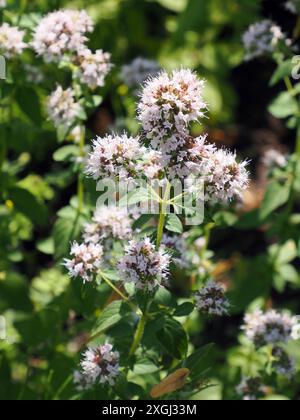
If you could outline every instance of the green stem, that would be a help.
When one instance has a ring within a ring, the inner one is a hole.
[[[78,179],[77,193],[78,203],[78,214],[81,215],[83,209],[84,201],[84,188],[82,171],[79,172]],[[81,133],[79,147],[79,154],[80,158],[84,158],[85,149],[85,128],[83,125],[81,128]]]
[[[99,274],[102,279],[106,282],[108,286],[112,289],[125,301],[132,305],[129,300],[129,298],[122,293],[107,277],[104,273],[100,272]],[[134,308],[135,311],[136,309],[136,308],[133,304]]]
[[[296,40],[300,37],[300,17],[298,17],[296,26],[293,33],[293,39]]]
[[[160,211],[158,227],[157,234],[157,239],[156,246],[158,250],[160,247],[163,235],[165,222],[166,220],[166,213],[169,203],[170,194],[171,190],[171,186],[169,182],[167,182],[165,194],[162,201],[160,205]]]
[[[284,82],[289,93],[293,96],[294,96],[294,89],[291,81],[289,77],[287,76],[285,77],[284,78]]]
[[[300,122],[298,122],[297,132],[296,143],[296,154],[299,159],[300,157]]]
[[[145,312],[141,317],[138,324],[137,329],[135,334],[133,343],[130,349],[129,356],[130,356],[134,355],[136,351],[139,346],[143,336],[146,323],[147,319],[147,313]]]
[[[215,225],[215,223],[208,223],[204,228],[204,232],[205,244],[201,251],[201,255],[203,258],[209,246],[209,244],[211,236],[211,232],[213,228]]]

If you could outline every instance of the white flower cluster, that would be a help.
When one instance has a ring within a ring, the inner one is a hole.
[[[104,206],[96,210],[91,223],[86,225],[84,232],[84,238],[85,242],[89,243],[93,243],[97,244],[104,239],[111,238],[121,240],[129,239],[132,235],[131,220],[129,216],[126,208],[122,208],[115,206]]]
[[[280,313],[273,310],[268,311],[264,313],[258,309],[256,312],[246,314],[243,327],[241,328],[245,331],[246,335],[258,348],[268,344],[272,344],[287,343],[288,341],[298,339],[299,335],[299,329],[300,327],[298,318],[284,313]]]
[[[77,374],[74,378],[76,384],[80,386],[82,390],[97,383],[103,384],[107,383],[112,386],[115,384],[115,380],[119,373],[119,353],[112,350],[113,346],[107,342],[106,344],[98,346],[94,348],[89,348],[84,354],[81,363],[82,373]]]
[[[290,0],[285,3],[285,8],[289,11],[294,14],[296,14],[300,13],[300,0]]]
[[[169,161],[161,152],[154,150],[145,149],[144,151],[143,160],[139,163],[138,170],[139,168],[139,173],[145,175],[146,178],[150,180],[163,178],[165,173],[165,169],[168,165]]]
[[[262,383],[260,378],[256,377],[257,378],[243,378],[241,383],[240,383],[236,389],[238,395],[242,397],[244,399],[242,400],[251,401],[255,401],[259,399],[264,397],[266,394],[266,388]]]
[[[273,366],[275,370],[278,374],[283,376],[289,379],[291,379],[295,376],[296,372],[296,364],[294,358],[290,357],[286,352],[285,350],[280,347],[275,347],[273,350],[273,356],[275,359],[274,363],[273,361]]]
[[[123,179],[134,178],[137,174],[137,167],[136,165],[139,159],[143,158],[144,150],[139,141],[139,137],[129,137],[125,134],[120,136],[116,135],[108,135],[103,138],[98,137],[97,139],[93,141],[93,149],[89,156],[86,168],[86,173],[94,179],[97,180],[103,178],[116,178]]]
[[[150,79],[145,84],[138,107],[138,118],[141,123],[146,136],[150,141],[153,148],[168,154],[176,150],[185,143],[186,139],[189,135],[189,126],[191,122],[196,121],[203,116],[207,106],[203,100],[203,95],[204,81],[198,79],[195,73],[189,70],[184,70],[174,71],[170,77],[166,72],[162,72],[158,77]]]
[[[0,27],[0,54],[9,59],[14,57],[20,55],[26,47],[26,45],[24,42],[24,38],[25,32],[20,30],[16,27],[10,25],[4,22]]]
[[[278,46],[279,42],[283,42],[289,45],[291,41],[286,38],[281,29],[281,28],[269,20],[263,20],[263,21],[252,24],[244,34],[243,37],[243,41],[246,52],[245,60],[251,60],[258,57],[267,55],[271,54],[276,51]]]
[[[70,127],[78,116],[82,109],[80,104],[75,101],[75,95],[74,91],[70,88],[64,90],[59,84],[55,91],[50,95],[47,108],[49,117],[57,127],[61,125],[65,125],[66,127]]]
[[[103,254],[103,247],[99,244],[87,243],[79,244],[75,241],[72,245],[70,254],[74,257],[71,259],[65,259],[64,264],[68,271],[70,276],[74,278],[80,277],[84,282],[91,282],[101,266]]]
[[[244,161],[240,163],[237,162],[236,154],[226,150],[220,149],[215,152],[211,158],[212,164],[207,165],[212,168],[205,173],[204,174],[206,199],[217,202],[223,202],[234,199],[236,197],[240,198],[243,192],[248,188],[249,182],[249,174],[246,168],[248,164],[248,161]]]
[[[225,202],[236,197],[241,197],[242,193],[248,186],[249,175],[246,167],[248,162],[237,163],[236,154],[222,149],[218,149],[213,145],[208,143],[205,135],[194,139],[190,134],[190,123],[205,115],[206,105],[202,97],[204,82],[198,79],[194,73],[189,70],[173,71],[170,76],[166,73],[161,73],[157,78],[153,78],[146,82],[138,109],[138,117],[142,125],[147,142],[149,142],[152,149],[159,153],[156,160],[158,167],[164,167],[166,173],[171,179],[178,178],[183,179],[192,176],[203,179],[205,185],[206,201]]]
[[[136,288],[150,292],[154,290],[159,286],[163,286],[169,275],[169,267],[171,258],[165,250],[165,246],[162,246],[157,250],[149,238],[145,238],[139,241],[133,240],[129,242],[129,245],[125,247],[125,255],[120,262],[118,266],[121,278],[125,282],[133,282]]]
[[[86,85],[93,90],[99,87],[103,87],[105,82],[106,77],[112,68],[112,65],[110,61],[111,57],[111,53],[103,52],[102,50],[98,50],[94,53],[90,50],[88,48],[84,48],[78,52],[76,59],[76,64],[78,64],[77,77],[81,82]]]
[[[286,166],[287,162],[287,156],[275,149],[268,149],[264,154],[262,160],[262,162],[266,168],[271,169],[275,167],[279,167],[281,168]]]
[[[59,62],[65,54],[75,53],[84,48],[84,45],[87,40],[85,34],[93,31],[93,23],[90,17],[85,11],[67,10],[59,10],[48,14],[40,21],[40,22],[35,31],[32,45],[38,55],[43,56],[46,62]]]
[[[150,60],[144,58],[138,57],[129,64],[122,67],[121,72],[121,77],[124,83],[130,88],[136,89],[146,81],[149,77],[153,77],[157,75],[160,71],[160,66],[156,61]]]
[[[187,252],[187,248],[186,244],[184,240],[181,236],[175,235],[177,236],[173,236],[166,234],[164,234],[162,239],[162,243],[165,247],[174,252],[174,255],[172,255],[172,262],[176,265],[181,268],[186,268],[188,267]]]
[[[0,0],[0,8],[5,8],[7,4],[6,5],[6,0]]]
[[[195,300],[196,306],[199,310],[199,311],[209,315],[220,316],[228,315],[228,311],[230,306],[228,299],[226,298],[224,288],[216,283],[211,281],[203,288],[199,291],[195,293]]]

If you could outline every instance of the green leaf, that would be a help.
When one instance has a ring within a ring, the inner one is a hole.
[[[20,212],[24,214],[28,219],[35,223],[39,225],[45,225],[47,222],[47,210],[46,206],[38,201],[34,195],[27,190],[22,188],[15,187],[9,191],[9,196],[10,200],[14,203],[15,208]]]
[[[283,185],[277,182],[272,182],[269,186],[266,193],[263,201],[259,210],[259,217],[260,221],[264,220],[274,211],[285,204],[288,201],[290,192],[290,185],[287,183]]]
[[[283,264],[288,263],[294,260],[297,256],[297,248],[295,242],[292,240],[288,240],[280,249],[277,260],[278,263]]]
[[[197,350],[193,353],[183,362],[182,366],[190,370],[190,376],[191,380],[197,379],[206,372],[210,367],[212,362],[212,358],[214,346],[214,344],[209,344]]]
[[[173,214],[169,214],[167,217],[166,229],[171,232],[178,233],[182,233],[183,231],[183,226],[181,221],[177,215]]]
[[[53,159],[58,162],[66,161],[67,160],[75,156],[78,156],[78,147],[74,145],[68,145],[58,149],[53,155]]]
[[[133,371],[135,374],[140,375],[148,374],[156,372],[161,368],[159,366],[149,359],[145,357],[138,357],[135,363]]]
[[[164,287],[160,287],[156,292],[154,298],[154,302],[159,305],[167,306],[168,307],[173,306],[173,300],[175,300],[175,304],[176,306],[176,301],[173,296],[172,293],[165,288]]]
[[[282,265],[279,269],[279,274],[283,279],[286,282],[294,283],[295,284],[299,284],[299,275],[295,267],[289,264],[285,265]]]
[[[185,302],[178,306],[177,307],[174,313],[175,318],[176,317],[182,317],[190,315],[193,312],[194,308],[194,304],[190,302]]]
[[[92,331],[92,336],[99,335],[115,325],[123,319],[125,315],[129,314],[131,311],[130,307],[122,301],[113,301],[110,305],[106,307],[98,318]]]
[[[186,7],[188,3],[188,0],[155,0],[164,7],[174,12],[178,12],[179,13],[183,11]]]
[[[41,252],[47,255],[53,255],[55,250],[54,243],[54,241],[52,237],[49,237],[49,238],[42,240],[38,241],[37,244],[37,249]]]
[[[34,88],[27,87],[22,87],[17,89],[16,100],[19,106],[22,111],[35,125],[40,126],[42,122],[41,107],[40,103],[39,98]]]
[[[295,65],[292,60],[287,60],[285,61],[279,65],[274,73],[270,82],[270,86],[274,86],[275,85],[286,77],[290,77],[295,66]]]
[[[180,360],[186,356],[188,346],[187,335],[182,326],[179,322],[170,317],[165,317],[160,329],[156,332],[156,336],[158,340],[163,347],[165,351],[176,359]]]
[[[278,118],[285,118],[291,116],[296,115],[298,111],[298,107],[297,100],[288,92],[283,92],[272,102],[268,109],[271,114]]]
[[[58,259],[63,257],[67,255],[69,251],[71,241],[78,237],[81,231],[81,227],[83,222],[83,218],[77,218],[75,215],[75,218],[68,218],[62,217],[58,218],[55,224],[53,229],[53,233],[55,253],[55,258]]]
[[[58,141],[61,143],[65,140],[74,127],[76,125],[70,126],[60,125],[57,129],[57,133]]]

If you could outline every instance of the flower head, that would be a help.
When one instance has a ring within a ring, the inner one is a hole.
[[[266,395],[266,391],[265,387],[262,383],[261,378],[257,377],[255,378],[243,378],[242,382],[240,383],[236,389],[237,393],[245,400],[253,401],[262,398]]]
[[[121,72],[121,77],[124,82],[128,87],[133,88],[137,88],[143,83],[150,77],[154,77],[158,74],[160,70],[160,66],[156,61],[150,60],[143,58],[138,57],[129,64],[123,66]]]
[[[174,252],[174,254],[172,257],[172,262],[176,265],[181,268],[186,268],[188,267],[187,252],[187,247],[185,242],[183,238],[178,235],[170,236],[172,235],[164,234],[162,239],[162,243],[165,247]]]
[[[58,85],[55,91],[50,95],[47,108],[50,119],[52,120],[56,127],[63,125],[70,127],[74,122],[78,116],[81,110],[81,105],[75,101],[75,96],[74,91],[70,88],[65,90],[60,86]]]
[[[98,137],[97,139],[93,141],[93,149],[89,156],[86,169],[86,173],[96,180],[107,177],[112,178],[126,179],[135,177],[137,174],[137,161],[143,157],[144,150],[139,141],[139,137],[129,137],[125,134],[120,136],[114,135],[108,135],[103,138]]]
[[[130,241],[128,246],[125,249],[125,255],[119,263],[118,267],[120,275],[124,282],[133,282],[137,289],[141,289],[147,291],[153,291],[158,287],[163,285],[163,283],[168,277],[169,273],[170,257],[166,252],[164,247],[162,246],[157,250],[149,238],[145,238],[139,241]]]
[[[12,26],[4,22],[0,27],[0,54],[9,59],[14,57],[20,55],[26,47],[26,45],[23,40],[24,38],[25,32],[20,30],[16,27]]]
[[[273,361],[273,366],[275,370],[278,374],[288,378],[288,379],[292,379],[295,376],[296,372],[296,367],[295,360],[287,354],[285,350],[284,350],[280,347],[275,347],[273,350],[273,356],[275,359],[274,363]]]
[[[89,88],[94,89],[98,87],[103,87],[105,83],[105,79],[108,74],[112,68],[111,60],[111,54],[98,49],[94,54],[90,49],[84,48],[77,53],[76,60],[76,64],[78,64],[77,77],[81,83],[86,84]]]
[[[299,322],[297,317],[292,317],[287,314],[276,312],[275,310],[271,310],[265,313],[259,310],[252,313],[246,314],[244,326],[241,328],[245,331],[246,335],[258,348],[268,344],[286,343],[291,340],[297,339],[299,330]]]
[[[102,240],[110,238],[121,240],[129,239],[132,233],[131,220],[129,216],[126,208],[122,208],[114,206],[104,206],[96,210],[91,223],[85,226],[84,236],[84,240],[89,243],[98,243]]]
[[[219,316],[228,315],[228,311],[230,304],[227,298],[226,299],[224,288],[214,282],[209,282],[207,285],[195,294],[195,302],[197,307],[200,311],[209,315]]]
[[[202,94],[203,94],[204,82],[198,79],[195,73],[189,70],[174,71],[170,76],[167,73],[163,72],[157,77],[148,80],[145,84],[138,107],[138,118],[141,123],[146,136],[150,141],[153,148],[161,151],[165,153],[169,153],[176,150],[184,143],[187,136],[190,123],[197,120],[204,115],[206,107]]]
[[[87,243],[79,244],[75,241],[72,245],[70,254],[74,257],[71,259],[65,259],[64,266],[68,269],[70,276],[75,278],[80,277],[84,282],[91,282],[101,266],[103,254],[103,247],[99,244]]]
[[[266,168],[271,169],[275,167],[279,167],[281,168],[286,166],[287,162],[287,156],[275,149],[268,149],[264,154],[262,159],[262,163],[264,164]]]
[[[34,39],[32,43],[33,47],[38,55],[43,56],[46,62],[58,62],[63,58],[65,54],[75,53],[83,48],[85,43],[87,40],[85,34],[93,31],[93,23],[90,17],[85,11],[69,10],[59,10],[48,14],[41,20],[34,33]]]
[[[288,45],[290,42],[285,36],[281,30],[281,28],[269,20],[263,20],[263,21],[252,24],[243,36],[243,41],[246,52],[246,60],[250,60],[258,57],[267,55],[271,54],[276,51],[280,42],[284,42]]]
[[[119,374],[119,353],[115,351],[112,351],[113,347],[111,344],[107,343],[106,344],[98,346],[94,348],[90,348],[84,353],[83,358],[81,362],[82,373],[88,384],[94,384],[96,383],[114,385],[115,379]]]
[[[294,14],[296,14],[300,13],[300,0],[290,0],[285,2],[285,8],[289,11]]]
[[[206,199],[216,202],[226,202],[236,198],[240,198],[243,192],[248,188],[249,182],[249,174],[247,170],[248,161],[244,161],[240,163],[237,160],[236,154],[226,150],[220,149],[215,152],[211,158],[211,162],[208,163],[207,170],[203,172],[203,177],[205,184]]]

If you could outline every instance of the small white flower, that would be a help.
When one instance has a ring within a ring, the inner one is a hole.
[[[121,72],[121,77],[124,83],[130,88],[136,89],[150,77],[154,77],[160,72],[160,68],[159,64],[155,61],[139,57],[134,60],[129,64],[123,66]]]
[[[243,36],[243,41],[246,52],[245,60],[250,60],[258,57],[271,54],[276,51],[277,48],[280,41],[284,42],[288,45],[290,45],[290,40],[286,39],[286,38],[281,29],[281,28],[269,20],[263,20],[263,21],[252,24]]]
[[[98,87],[103,87],[105,83],[105,79],[108,74],[112,69],[112,65],[110,61],[111,57],[110,53],[103,52],[102,50],[98,50],[94,53],[90,50],[86,48],[79,51],[75,61],[78,66],[78,69],[76,74],[81,83],[86,84],[90,88],[94,90]]]
[[[164,246],[162,246],[157,250],[149,238],[145,238],[139,241],[130,241],[128,246],[125,249],[125,255],[120,262],[118,266],[121,278],[125,282],[133,282],[137,289],[141,289],[147,291],[154,291],[158,286],[163,286],[169,275],[169,267],[171,258],[165,250]]]
[[[112,351],[113,347],[111,344],[107,343],[106,344],[98,346],[94,348],[90,348],[84,353],[83,358],[81,362],[82,373],[86,379],[88,384],[94,384],[96,383],[105,384],[107,383],[112,386],[115,384],[115,380],[119,373],[119,353],[115,351]]]
[[[254,401],[264,397],[266,394],[266,388],[262,383],[260,378],[256,377],[257,378],[243,378],[241,383],[237,386],[236,390],[238,394],[239,395],[245,400],[250,401]]]
[[[6,5],[6,0],[0,0],[0,8],[5,8],[7,4]]]
[[[168,154],[176,150],[183,145],[189,133],[189,124],[203,116],[206,109],[206,105],[203,99],[203,95],[204,81],[198,79],[195,73],[189,70],[184,70],[175,71],[169,76],[167,73],[163,72],[157,77],[148,80],[145,84],[138,107],[138,118],[141,123],[146,136],[150,141],[153,148],[162,152]]]
[[[138,137],[129,137],[125,134],[120,136],[114,135],[108,135],[102,138],[99,137],[93,141],[93,149],[89,156],[86,168],[86,173],[94,179],[97,180],[103,178],[112,178],[127,179],[137,177],[137,161],[143,158],[144,153],[144,149],[141,145]]]
[[[26,47],[26,45],[23,40],[24,38],[25,32],[20,30],[16,27],[10,25],[4,22],[0,27],[0,54],[9,59],[14,57],[20,55]]]
[[[30,64],[25,64],[24,67],[26,74],[26,78],[27,82],[35,84],[39,84],[43,82],[45,78],[44,75],[39,68],[34,66]]]
[[[89,382],[89,378],[78,371],[74,371],[73,376],[73,381],[75,385],[77,391],[79,391],[79,392],[88,390],[92,387],[92,383]]]
[[[140,173],[144,175],[149,180],[159,179],[165,176],[165,170],[169,162],[169,158],[161,153],[161,152],[149,149],[145,149],[145,153],[143,159],[140,163],[138,167]]]
[[[205,237],[200,237],[194,241],[194,244],[198,251],[200,251],[206,246],[206,242],[207,242]]]
[[[228,315],[228,311],[230,306],[229,302],[225,295],[225,291],[223,287],[211,281],[203,288],[195,294],[195,301],[196,305],[200,312],[205,313],[209,315],[219,316]]]
[[[242,328],[245,332],[247,337],[258,347],[261,347],[268,344],[273,344],[286,343],[294,339],[298,336],[297,331],[299,331],[299,321],[297,317],[293,316],[293,317],[285,313],[281,313],[271,310],[265,313],[259,310],[255,311],[256,312],[246,314],[244,326]]]
[[[80,113],[82,109],[80,104],[76,102],[75,97],[75,92],[70,88],[64,90],[59,84],[56,89],[50,96],[48,100],[48,104],[47,108],[49,117],[53,122],[56,127],[63,125],[70,127],[74,122]]]
[[[109,238],[120,240],[128,239],[132,236],[131,220],[129,216],[126,208],[122,208],[114,206],[104,206],[96,210],[91,223],[85,226],[84,235],[84,240],[89,243],[98,243],[102,240]]]
[[[85,11],[67,10],[59,10],[48,14],[41,20],[35,31],[32,45],[38,55],[43,56],[46,62],[58,62],[63,59],[65,54],[75,53],[83,48],[85,43],[87,40],[85,34],[93,31],[93,23],[90,17]]]
[[[285,3],[285,8],[289,11],[294,14],[296,14],[300,13],[300,0],[290,0]]]
[[[287,163],[287,156],[275,149],[268,149],[264,154],[262,159],[262,163],[267,167],[265,168],[271,169],[275,167],[285,167]]]
[[[74,257],[71,259],[65,259],[64,264],[68,271],[70,276],[75,278],[80,277],[84,282],[91,282],[101,267],[103,254],[103,247],[99,244],[87,243],[79,244],[75,241],[72,245],[70,254]]]
[[[162,240],[162,244],[168,248],[169,249],[175,252],[174,256],[172,256],[172,260],[174,264],[181,268],[187,268],[189,264],[187,258],[187,247],[185,242],[183,238],[177,235],[173,236],[166,234],[164,234]]]

